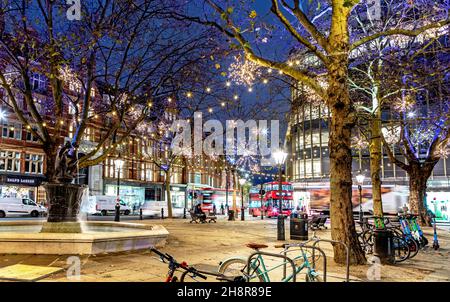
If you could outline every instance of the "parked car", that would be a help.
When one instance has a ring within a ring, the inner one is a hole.
[[[84,211],[90,214],[101,214],[102,216],[106,216],[109,214],[114,214],[116,205],[117,197],[113,196],[98,195],[94,196],[89,196],[89,204],[95,205],[95,209]],[[120,214],[127,215],[131,214],[131,208],[122,200],[120,200]],[[91,206],[87,208],[92,208]],[[82,209],[83,211],[83,206]]]
[[[47,214],[47,208],[41,205],[36,204],[32,199],[26,198],[6,197],[4,198],[0,198],[0,218],[15,216],[29,215],[33,217],[43,216]]]

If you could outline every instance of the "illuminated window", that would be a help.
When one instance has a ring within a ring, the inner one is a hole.
[[[0,171],[16,172],[20,172],[20,154],[19,152],[9,151],[0,151]]]
[[[42,174],[43,172],[43,163],[44,157],[43,155],[35,154],[26,154],[25,157],[25,173],[36,174]]]
[[[20,124],[7,123],[3,123],[2,130],[2,136],[3,138],[7,138],[21,140],[22,138],[22,125]]]
[[[45,76],[37,73],[33,73],[30,80],[32,89],[35,90],[42,90],[46,88],[46,80]]]

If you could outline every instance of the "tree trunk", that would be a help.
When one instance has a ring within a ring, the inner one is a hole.
[[[331,235],[333,240],[340,241],[346,244],[350,250],[350,263],[355,264],[362,264],[366,263],[365,255],[358,241],[353,215],[352,196],[352,169],[351,136],[356,120],[355,112],[349,97],[348,80],[348,59],[349,37],[347,20],[349,11],[344,8],[333,10],[333,19],[330,37],[330,48],[333,52],[330,56],[330,62],[328,66],[328,77],[327,102],[331,115],[331,121],[329,138],[330,160],[330,205]],[[334,247],[334,262],[342,264],[346,263],[346,249],[337,243]]]
[[[431,174],[430,169],[421,167],[419,164],[413,164],[410,166],[409,177],[409,204],[410,212],[419,216],[417,221],[422,225],[432,226],[429,219],[427,219],[427,210],[425,206],[425,199],[427,187],[427,181]]]
[[[382,155],[381,151],[382,146],[381,131],[381,110],[380,106],[376,103],[375,112],[372,120],[371,127],[370,157],[370,166],[372,186],[373,210],[374,216],[383,216],[383,210],[381,194],[381,161]]]
[[[167,200],[167,216],[168,218],[172,218],[173,217],[172,208],[171,196],[170,189],[170,172],[168,171],[166,171],[165,176],[166,176],[165,183],[166,192]]]
[[[330,151],[330,183],[331,189],[330,204],[331,234],[333,240],[341,241],[349,246],[351,254],[351,263],[356,264],[361,264],[365,263],[365,256],[358,242],[353,216],[352,197],[352,176],[351,172],[352,168],[351,143],[351,121],[349,117],[352,115],[350,103],[345,101],[346,93],[343,82],[337,81],[330,81],[330,87],[334,87],[330,93],[330,101],[332,117],[331,121],[329,145]],[[338,263],[345,263],[346,259],[346,250],[339,245],[334,245],[334,260]]]
[[[45,161],[46,165],[45,170],[45,175],[47,182],[52,183],[56,182],[56,162],[58,150],[52,143],[48,142],[44,146],[43,150],[45,154]]]

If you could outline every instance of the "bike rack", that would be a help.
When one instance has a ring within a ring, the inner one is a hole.
[[[312,245],[314,247],[320,242],[327,242],[333,245],[334,244],[339,244],[345,247],[346,251],[346,282],[349,282],[350,272],[350,251],[348,245],[343,242],[334,240],[324,239],[316,238],[312,238],[313,242],[314,241]],[[312,253],[313,261],[313,268],[315,268],[315,251],[313,248],[313,255]],[[325,282],[325,277],[324,280]]]
[[[282,258],[291,264],[293,271],[293,277],[292,282],[296,282],[295,265],[295,264],[292,259],[284,255],[278,254],[270,253],[259,251],[256,252],[250,255],[247,261],[247,275],[250,276],[251,262],[251,261],[255,256],[260,255],[272,256],[273,257]],[[284,278],[286,277],[285,273],[285,267],[284,269]],[[286,261],[283,266],[286,267]]]
[[[313,268],[315,268],[315,261],[314,257],[315,253],[315,249],[319,251],[323,257],[323,268],[324,266],[323,273],[323,281],[326,282],[326,278],[327,272],[326,268],[327,266],[327,262],[326,255],[322,249],[313,245],[308,245],[304,243],[297,243],[295,244],[289,244],[285,245],[285,249],[283,252],[284,256],[287,258],[288,249],[292,247],[309,248],[313,250],[313,256],[312,254],[313,259],[312,264],[313,264]],[[283,273],[283,278],[287,277],[286,276],[286,264],[284,264]]]

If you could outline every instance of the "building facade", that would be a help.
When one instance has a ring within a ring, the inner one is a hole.
[[[330,183],[329,176],[330,163],[328,143],[330,118],[329,112],[325,104],[309,99],[301,87],[292,93],[292,101],[295,105],[290,116],[286,142],[288,154],[286,169],[288,177],[294,184],[296,202],[320,209],[329,208],[329,191]],[[391,212],[408,201],[408,175],[404,170],[391,163],[386,152],[382,149],[382,159],[381,170],[383,201],[384,210]],[[443,221],[450,222],[449,215],[447,209],[450,205],[450,158],[441,158],[436,165],[428,183],[427,204],[437,211],[442,212]],[[353,157],[353,166],[352,171],[354,176],[360,173],[365,174],[365,181],[363,185],[363,196],[364,210],[371,210],[370,156],[367,144],[360,144],[364,137],[355,128],[352,153]],[[356,178],[354,184],[353,202],[356,210],[359,205],[359,198],[357,190]],[[383,111],[383,119],[389,120],[389,111]],[[401,152],[395,147],[397,157],[402,159]]]
[[[136,209],[145,202],[160,201],[167,201],[165,164],[170,156],[170,143],[161,142],[160,137],[166,133],[144,135],[132,132],[117,149],[115,153],[95,165],[80,169],[74,182],[89,185],[89,195],[107,195],[116,196],[118,188],[121,198],[131,207]],[[0,146],[0,197],[27,197],[46,205],[45,189],[41,186],[45,180],[46,160],[42,145],[20,121],[11,108],[4,90],[0,88],[0,121],[1,125]],[[222,188],[222,176],[216,161],[203,157],[195,161],[178,160],[170,164],[170,190],[172,201],[175,207],[186,207],[189,187],[202,186]],[[34,101],[39,112],[44,117],[46,126],[52,135],[59,135],[62,142],[72,140],[77,122],[74,117],[74,112],[82,108],[75,108],[69,102],[65,107],[65,121],[52,121],[46,114],[46,100],[51,97],[48,79],[43,75],[35,73],[32,77]],[[79,154],[85,154],[96,147],[110,127],[113,116],[108,115],[98,116],[93,112],[93,119],[89,122],[79,147]],[[65,93],[70,97],[79,97],[81,87],[70,81],[64,84]],[[168,106],[164,111],[164,117],[169,123],[177,117],[173,107]],[[99,102],[106,96],[97,86],[92,89],[91,94],[95,101]],[[60,131],[54,134],[53,124],[61,122]],[[119,158],[124,161],[122,168],[117,170],[116,161]],[[23,101],[20,105],[25,115],[29,114]]]

